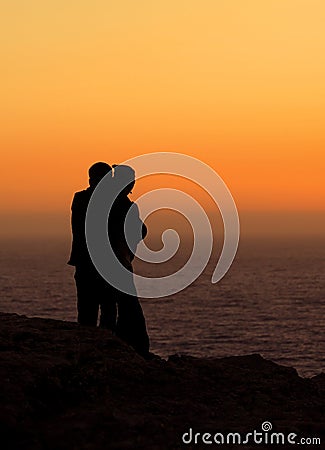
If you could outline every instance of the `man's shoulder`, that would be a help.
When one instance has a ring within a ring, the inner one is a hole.
[[[74,196],[78,198],[81,197],[87,196],[91,194],[91,190],[88,186],[88,188],[80,191],[75,192]]]
[[[92,193],[92,190],[88,188],[86,189],[81,191],[75,192],[73,199],[73,205],[77,205],[82,204],[89,201]]]

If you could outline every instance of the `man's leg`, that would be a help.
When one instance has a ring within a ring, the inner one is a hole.
[[[111,329],[114,333],[116,329],[117,309],[117,292],[115,288],[108,283],[102,277],[99,283],[100,287],[100,328]]]
[[[78,322],[80,325],[96,327],[97,323],[99,306],[98,295],[96,287],[94,280],[93,272],[87,268],[76,267],[75,278],[77,293]]]

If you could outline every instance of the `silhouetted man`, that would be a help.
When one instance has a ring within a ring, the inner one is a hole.
[[[92,194],[94,190],[103,177],[109,173],[112,174],[111,168],[107,163],[101,162],[97,162],[89,168],[89,187],[85,190],[75,193],[72,204],[72,212],[71,221],[73,238],[71,255],[68,264],[76,267],[75,278],[77,293],[78,320],[79,324],[93,327],[97,326],[99,307],[101,312],[100,317],[100,327],[115,330],[116,322],[116,291],[97,271],[92,262],[88,251],[85,234],[85,223],[87,208]]]

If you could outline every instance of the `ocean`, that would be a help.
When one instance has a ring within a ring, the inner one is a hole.
[[[257,353],[277,363],[296,368],[300,375],[310,377],[325,370],[325,338],[324,334],[325,298],[325,241],[319,238],[260,238],[242,238],[235,261],[226,276],[218,284],[211,284],[210,279],[214,266],[212,260],[200,277],[185,290],[166,298],[141,300],[147,322],[152,351],[164,357],[177,353],[203,357],[219,357]],[[0,310],[29,316],[76,321],[76,299],[73,275],[74,269],[66,264],[70,249],[70,239],[49,238],[45,240],[2,240],[0,251],[1,278],[0,297]],[[141,264],[137,264],[137,268],[141,273]],[[169,271],[173,269],[171,261]]]

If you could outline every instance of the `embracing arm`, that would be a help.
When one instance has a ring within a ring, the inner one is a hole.
[[[144,223],[143,221],[142,224],[142,238],[143,240],[146,236],[148,231],[147,228],[147,227]]]
[[[135,253],[136,248],[140,241],[146,237],[147,233],[147,228],[140,218],[139,209],[136,203],[132,203],[127,215],[127,219],[125,225],[125,230],[127,237],[127,242],[129,243],[131,250]]]

